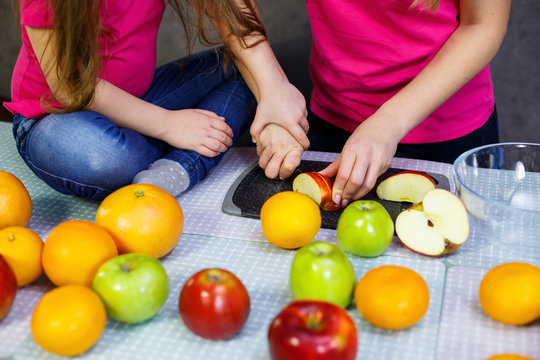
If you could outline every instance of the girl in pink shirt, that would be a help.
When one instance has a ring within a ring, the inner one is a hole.
[[[314,86],[310,104],[310,149],[341,152],[339,158],[320,173],[334,178],[333,200],[344,207],[351,200],[360,198],[372,189],[378,176],[387,170],[394,156],[411,157],[430,160],[452,162],[458,155],[472,147],[498,141],[497,121],[494,109],[493,87],[488,64],[499,48],[505,34],[510,10],[510,0],[409,0],[345,1],[306,0],[313,36],[310,71]]]
[[[308,147],[305,101],[297,89],[290,85],[270,50],[260,18],[250,1],[234,0],[166,1],[182,20],[190,46],[195,36],[211,46],[218,43],[209,40],[204,28],[205,17],[211,20],[222,38],[229,61],[221,48],[189,56],[156,69],[156,36],[166,5],[165,0],[103,0],[81,1],[51,0],[20,0],[20,16],[22,47],[12,76],[12,100],[3,105],[14,114],[13,129],[19,153],[33,172],[49,185],[60,192],[101,200],[113,191],[132,182],[152,183],[165,189],[175,196],[204,178],[238,137],[252,123],[253,138],[274,155],[264,163],[269,176],[289,176],[299,162],[302,150]],[[295,135],[297,147],[292,153],[272,145],[270,139],[276,140],[288,134]],[[277,116],[284,130],[272,131],[273,126],[267,127]]]

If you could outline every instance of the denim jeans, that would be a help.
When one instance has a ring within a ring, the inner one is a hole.
[[[165,158],[178,162],[187,170],[190,178],[190,187],[207,176],[209,170],[218,164],[224,153],[214,157],[205,157],[194,151],[174,148],[162,141],[141,134],[131,129],[117,127],[107,116],[91,111],[79,111],[66,114],[50,114],[40,119],[30,119],[19,114],[14,117],[13,129],[18,151],[31,170],[42,180],[57,191],[93,199],[102,199],[115,190],[130,183],[138,172],[148,168],[156,159]],[[256,100],[230,60],[224,73],[223,57],[220,51],[209,50],[157,68],[151,86],[141,99],[170,110],[193,108],[209,110],[224,117],[234,133],[233,142],[247,129],[255,114]]]

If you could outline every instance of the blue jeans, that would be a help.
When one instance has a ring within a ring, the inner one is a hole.
[[[157,159],[164,158],[176,161],[186,169],[190,177],[190,187],[207,176],[209,170],[218,164],[224,153],[214,157],[205,157],[194,151],[174,148],[162,141],[141,134],[131,129],[118,127],[102,114],[90,111],[80,111],[66,114],[50,114],[40,119],[31,119],[17,114],[13,120],[13,129],[18,151],[31,170],[42,180],[56,190],[64,194],[71,194],[93,199],[102,199],[115,190],[129,184],[138,172],[147,168]],[[256,100],[230,60],[225,73],[222,53],[209,50],[162,66],[156,69],[152,85],[141,99],[170,110],[193,108],[209,110],[224,117],[234,133],[233,142],[247,129],[255,114]]]

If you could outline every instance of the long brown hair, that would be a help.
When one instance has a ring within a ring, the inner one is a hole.
[[[438,8],[440,1],[441,0],[414,0],[414,1],[411,6],[411,8],[416,6],[422,4],[424,8],[428,8],[432,11],[436,11]]]
[[[96,84],[103,65],[102,57],[103,45],[107,46],[114,37],[102,24],[100,16],[100,7],[103,0],[48,0],[53,17],[53,27],[55,46],[54,60],[55,68],[44,71],[55,71],[58,75],[59,85],[65,89],[70,99],[64,99],[64,108],[56,108],[50,105],[55,100],[52,94],[44,95],[42,99],[42,104],[47,111],[54,113],[68,113],[86,108],[93,98]],[[224,20],[232,36],[238,37],[244,47],[253,46],[266,38],[266,33],[261,20],[251,0],[241,0],[245,6],[239,6],[237,0],[166,0],[177,15],[185,31],[188,47],[188,52],[191,53],[196,39],[208,45],[218,45],[220,41],[209,36],[208,31],[205,27],[205,19],[208,14]],[[245,40],[247,36],[253,34],[261,35],[261,39],[256,42],[247,44]],[[18,0],[18,11],[22,0]]]

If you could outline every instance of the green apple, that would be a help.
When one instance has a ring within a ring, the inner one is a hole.
[[[150,318],[157,314],[167,299],[169,292],[169,280],[166,272],[158,259],[147,255],[131,253],[112,258],[103,264],[98,270],[93,282],[93,288],[101,297],[106,307],[109,316],[118,321],[131,324],[141,322]]]
[[[337,246],[330,243],[319,241],[312,241],[298,250],[291,264],[290,279],[290,286],[294,300],[304,299],[328,301],[344,308],[348,306],[352,300],[355,284],[355,274],[352,266],[346,254]]]
[[[348,205],[339,217],[337,225],[337,239],[340,246],[347,252],[357,256],[368,257],[376,257],[384,253],[391,243],[394,233],[394,226],[393,221],[384,207],[376,201],[370,200],[357,200]]]

